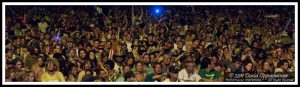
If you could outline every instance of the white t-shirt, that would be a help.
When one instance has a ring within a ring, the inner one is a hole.
[[[178,79],[182,82],[184,82],[184,80],[196,80],[197,82],[201,79],[200,75],[198,75],[195,71],[191,74],[189,75],[186,70],[187,69],[182,69],[182,70],[178,72]]]

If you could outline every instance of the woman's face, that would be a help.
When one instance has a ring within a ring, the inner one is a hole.
[[[91,60],[95,59],[95,54],[92,52],[90,52],[89,57]]]
[[[251,71],[252,69],[252,65],[253,67],[252,63],[248,63],[245,67],[247,71]]]
[[[55,69],[55,65],[54,65],[53,61],[52,61],[48,63],[47,66],[48,71],[53,71]]]

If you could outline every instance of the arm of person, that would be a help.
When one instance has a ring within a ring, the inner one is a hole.
[[[131,9],[132,13],[131,17],[132,21],[132,25],[134,25],[135,21],[134,11],[134,7],[132,5],[132,11]]]
[[[141,14],[138,19],[141,21],[143,16],[143,9],[144,8],[140,7],[141,11]]]
[[[84,72],[83,71],[79,73],[78,77],[77,82],[81,82],[82,79],[84,75]]]

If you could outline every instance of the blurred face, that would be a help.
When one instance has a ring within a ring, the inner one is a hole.
[[[144,81],[143,76],[143,74],[136,74],[135,76],[137,81],[139,82],[143,82]]]
[[[131,57],[129,60],[128,58],[127,64],[131,65],[132,63],[133,65],[133,59]]]
[[[55,65],[53,61],[50,61],[47,65],[48,72],[49,71],[51,71],[49,72],[54,71],[55,67]]]
[[[34,77],[35,77],[33,72],[32,72],[28,74],[30,75],[29,76],[28,80],[29,82],[33,82],[34,81]]]
[[[270,63],[269,62],[265,62],[264,65],[264,69],[269,69],[270,67]]]
[[[149,63],[150,61],[150,56],[149,55],[145,55],[144,58],[144,63]]]
[[[18,61],[16,64],[17,69],[20,70],[22,69],[22,62]]]
[[[76,67],[72,67],[71,73],[74,75],[77,75],[77,68]]]
[[[89,58],[93,60],[94,58],[95,60],[95,55],[92,51],[91,53],[90,51]]]
[[[240,68],[241,64],[240,66],[240,62],[235,62],[234,66],[237,68]]]
[[[60,53],[60,46],[56,46],[55,48],[55,52],[58,53]]]
[[[80,53],[79,57],[80,55],[80,58],[85,58],[86,54],[85,51],[81,50]]]
[[[90,70],[91,68],[91,62],[86,62],[85,67],[86,70]]]
[[[187,71],[189,72],[193,72],[194,68],[193,63],[189,63],[186,68]]]
[[[245,66],[246,70],[251,71],[252,69],[252,65],[253,67],[252,63],[249,63]]]
[[[101,70],[100,73],[99,77],[102,78],[103,78],[107,77],[107,73],[103,70]]]
[[[170,58],[171,56],[166,54],[163,56],[163,60],[164,64],[170,64]]]
[[[43,65],[43,59],[42,58],[38,58],[38,65],[41,65],[39,66]]]
[[[124,71],[124,73],[126,73],[130,71],[131,71],[131,67],[129,66],[125,66]]]
[[[286,70],[288,70],[289,65],[288,62],[285,62],[283,65],[283,69]]]
[[[143,66],[142,63],[137,63],[136,68],[137,71],[140,72],[143,70]]]
[[[69,57],[75,57],[75,50],[70,50],[69,55]]]
[[[96,49],[99,45],[99,41],[95,41],[94,43],[94,47],[96,47]]]
[[[169,74],[171,77],[169,78],[172,78],[177,79],[178,77],[178,73],[174,73],[170,72]]]
[[[161,65],[156,64],[154,68],[155,72],[156,74],[157,72],[157,74],[161,72]]]
[[[277,58],[278,56],[277,51],[275,50],[273,51],[272,52],[272,57]]]

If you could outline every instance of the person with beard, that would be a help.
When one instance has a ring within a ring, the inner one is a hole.
[[[46,72],[42,74],[40,78],[41,80],[41,82],[65,82],[65,79],[63,75],[59,70],[59,64],[57,60],[52,58],[49,58],[46,63]]]
[[[38,81],[40,81],[40,77],[45,71],[44,59],[41,55],[39,58],[38,56],[38,62],[33,65],[31,70],[32,70],[35,76],[35,79]]]
[[[92,64],[91,66],[92,62],[91,60],[86,60],[84,64],[86,64],[84,66],[84,70],[83,70],[79,73],[77,82],[81,82],[81,81],[83,77],[86,73],[84,72],[91,70],[92,68]],[[93,76],[96,76],[96,72],[93,71]]]

